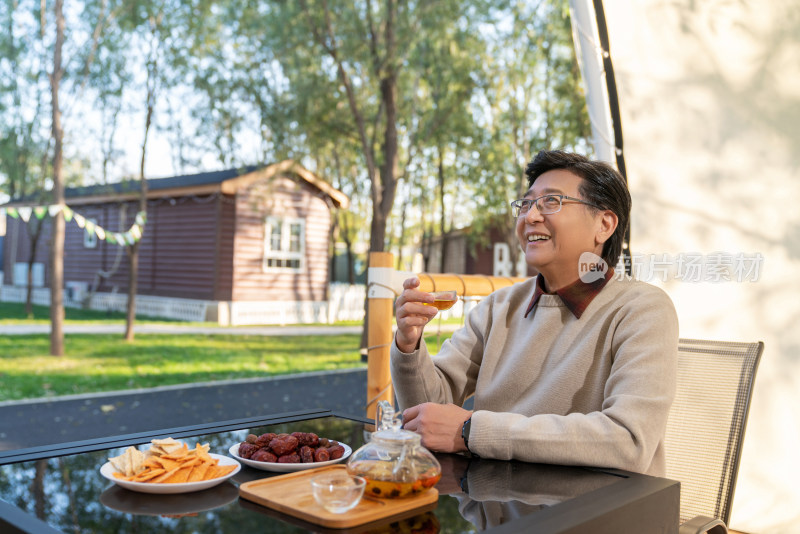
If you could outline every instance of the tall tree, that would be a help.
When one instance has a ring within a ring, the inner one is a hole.
[[[54,10],[56,33],[53,60],[53,69],[50,76],[52,107],[52,137],[54,141],[53,168],[53,203],[59,206],[64,206],[63,151],[63,129],[61,123],[61,111],[59,101],[60,84],[64,71],[62,65],[62,51],[64,40],[65,22],[62,0],[54,0]],[[53,218],[51,247],[50,308],[51,329],[50,340],[50,355],[59,356],[64,355],[64,343],[63,322],[64,318],[63,295],[63,260],[65,229],[65,222],[63,213],[60,209]]]
[[[489,82],[485,87],[483,98],[486,112],[482,115],[485,136],[483,140],[484,164],[476,184],[483,194],[476,198],[474,227],[476,239],[485,239],[490,228],[499,228],[506,237],[512,266],[517,265],[520,251],[515,232],[515,222],[509,214],[508,202],[523,195],[528,185],[523,172],[527,163],[538,150],[556,148],[589,150],[585,139],[590,133],[588,115],[582,95],[579,73],[571,39],[568,6],[566,0],[544,0],[536,4],[513,3],[508,30],[500,29],[494,39],[490,56],[492,60],[488,67]]]
[[[3,119],[0,123],[0,176],[3,180],[0,186],[12,199],[26,198],[32,203],[43,204],[50,200],[45,190],[46,180],[49,176],[49,135],[42,135],[43,115],[46,111],[46,95],[49,91],[41,67],[48,60],[43,46],[37,48],[37,40],[19,39],[14,29],[24,25],[25,12],[15,3],[7,2],[2,13],[2,26],[8,30],[0,39],[0,49],[11,68],[8,72],[2,72],[0,107]],[[27,270],[25,310],[27,315],[33,317],[33,273],[41,237],[48,220],[33,216],[26,225],[29,242],[29,255],[27,259]],[[15,263],[15,249],[10,262]]]
[[[147,71],[144,137],[142,141],[139,176],[140,188],[138,212],[143,214],[146,220],[148,187],[145,170],[148,137],[150,132],[156,100],[156,95],[158,80],[158,49],[156,29],[160,22],[163,12],[151,16],[150,23],[152,32],[151,36],[149,54],[146,66]],[[134,340],[134,327],[138,284],[139,248],[141,241],[137,239],[133,244],[128,245],[129,267],[128,300],[127,306],[125,339],[130,342]]]

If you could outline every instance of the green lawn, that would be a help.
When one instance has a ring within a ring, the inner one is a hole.
[[[65,357],[49,356],[49,335],[0,336],[0,401],[59,395],[108,391],[228,379],[256,377],[314,371],[366,367],[359,354],[360,335],[354,334],[317,336],[280,336],[270,337],[235,334],[235,327],[230,333],[215,335],[189,335],[137,334],[134,343],[127,343],[120,335],[65,334]],[[35,320],[23,319],[22,305],[0,303],[0,323],[27,324],[45,322],[49,312],[46,308],[37,307]],[[67,321],[74,324],[99,323],[120,323],[121,317],[106,317],[106,313],[66,309]],[[426,341],[433,353],[450,334],[437,335],[433,323]]]
[[[119,335],[65,335],[65,357],[49,356],[49,335],[3,336],[0,340],[0,400],[127,389],[227,379],[265,376],[301,372],[349,368],[363,366],[358,349],[360,335],[275,337],[226,335],[137,335],[134,343],[128,343]]]

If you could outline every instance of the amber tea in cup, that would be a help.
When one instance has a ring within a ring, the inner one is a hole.
[[[430,293],[434,298],[433,304],[425,303],[422,304],[433,306],[440,310],[446,310],[452,307],[457,302],[457,292],[453,290],[451,291],[440,291]]]

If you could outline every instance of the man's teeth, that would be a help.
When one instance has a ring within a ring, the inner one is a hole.
[[[528,238],[528,242],[532,242],[542,240],[546,240],[550,238],[549,236],[541,235],[529,235]]]

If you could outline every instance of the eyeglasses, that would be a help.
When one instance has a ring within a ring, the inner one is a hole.
[[[516,217],[527,214],[533,204],[541,215],[553,214],[561,211],[563,203],[568,202],[580,203],[591,206],[597,209],[603,209],[601,207],[589,202],[576,198],[560,194],[549,194],[533,199],[519,199],[511,202],[512,212]]]

